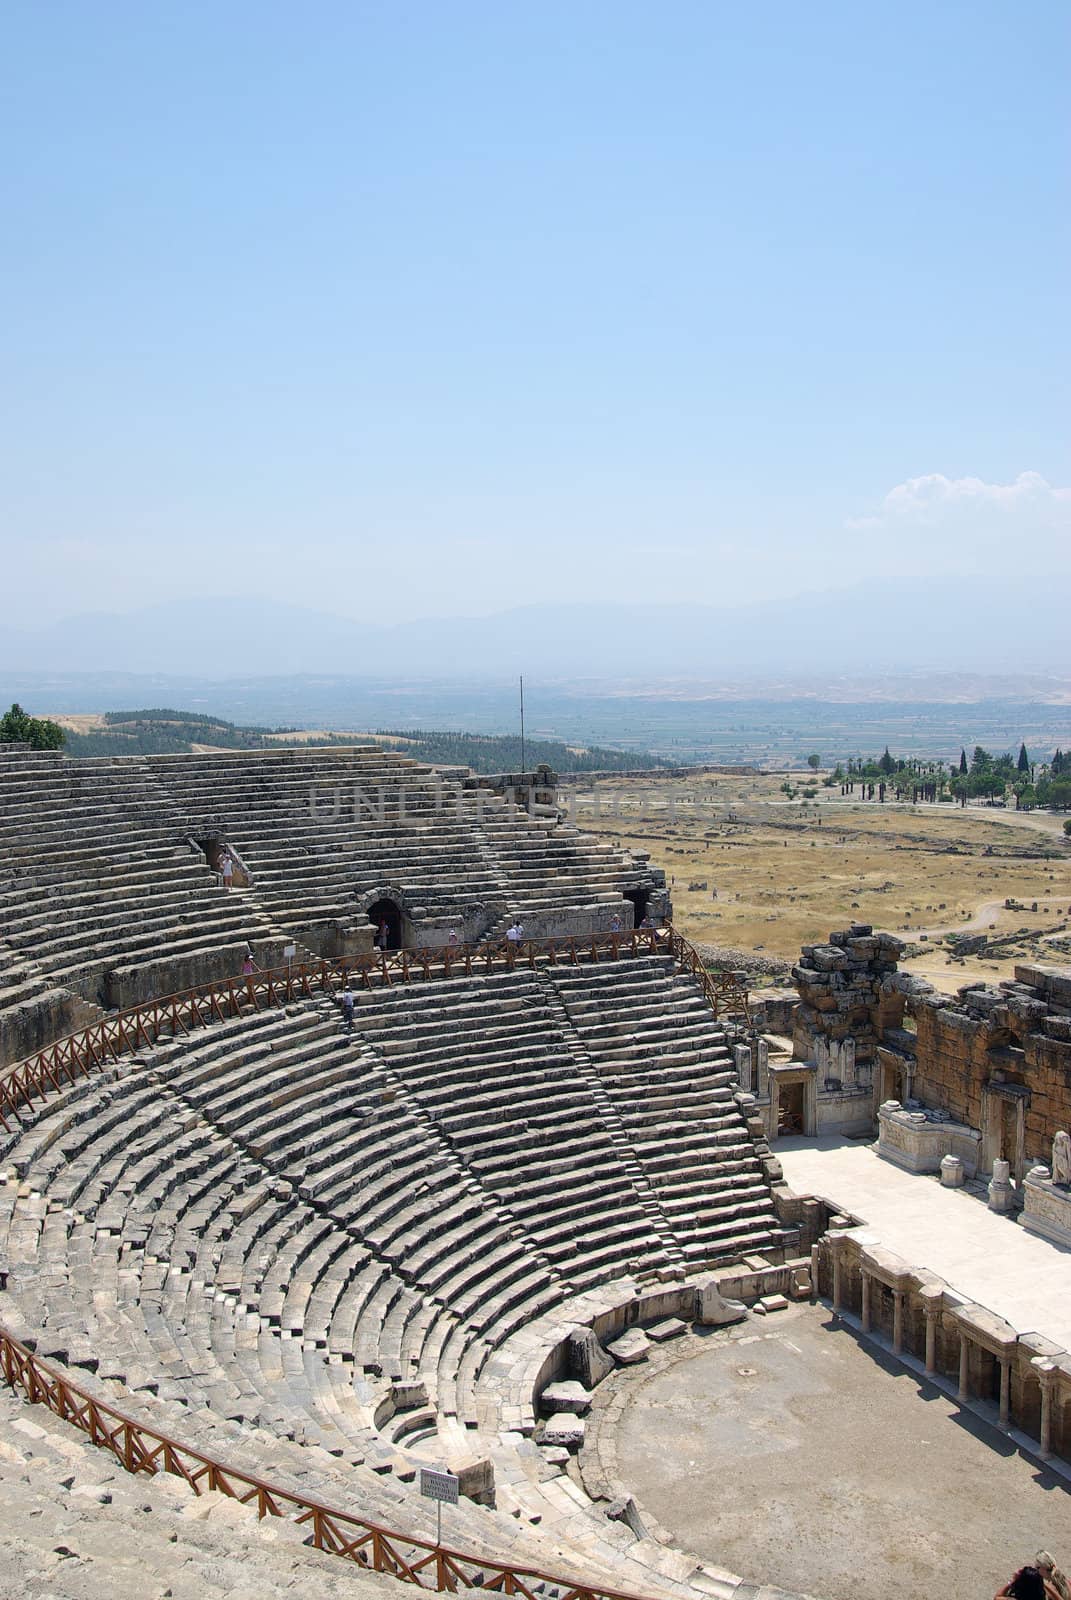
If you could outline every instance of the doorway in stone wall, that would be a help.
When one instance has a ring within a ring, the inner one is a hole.
[[[634,927],[640,927],[647,914],[651,891],[644,889],[624,891],[623,898],[632,904],[634,912]]]
[[[377,931],[376,936],[378,941],[381,924],[386,924],[386,950],[399,950],[402,946],[402,914],[400,908],[393,900],[382,898],[368,907],[367,916],[369,921]]]
[[[778,1121],[777,1136],[784,1136],[802,1134],[805,1130],[805,1092],[806,1086],[803,1081],[779,1083],[778,1090],[777,1117]]]

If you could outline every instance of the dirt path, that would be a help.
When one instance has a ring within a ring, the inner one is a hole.
[[[964,933],[982,930],[997,919],[1000,911],[1004,909],[1004,899],[982,901],[969,920],[952,924],[925,928],[917,931],[912,928],[910,936],[913,940],[925,934],[930,940],[951,933]]]

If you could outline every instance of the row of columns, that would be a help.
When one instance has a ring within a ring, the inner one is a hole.
[[[1052,1454],[1052,1425],[1058,1370],[1055,1363],[1036,1356],[1031,1362],[1039,1381],[1041,1392],[1041,1410],[1039,1434],[1039,1457],[1047,1460]],[[937,1338],[943,1310],[943,1288],[927,1284],[919,1290],[925,1321],[925,1369],[928,1376],[937,1375]],[[975,1342],[962,1324],[958,1329],[959,1355],[957,1400],[962,1404],[970,1400],[970,1350]],[[999,1397],[999,1425],[1006,1429],[1010,1422],[1011,1356],[996,1354],[1000,1370]],[[844,1304],[845,1270],[841,1249],[835,1247],[831,1252],[833,1269],[832,1302],[834,1312],[841,1312]],[[892,1346],[894,1355],[902,1353],[905,1292],[890,1285],[894,1297]],[[861,1295],[861,1326],[864,1333],[871,1332],[871,1278],[877,1276],[860,1263]]]

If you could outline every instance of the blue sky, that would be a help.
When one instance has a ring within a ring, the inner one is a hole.
[[[262,596],[387,620],[557,599],[732,601],[840,585],[887,573],[974,572],[1013,558],[1019,571],[1071,575],[1071,476],[1067,422],[1067,75],[1071,14],[1065,4],[622,4],[209,4],[9,3],[4,12],[0,279],[6,311],[0,524],[6,571],[34,615],[133,607],[169,594]]]

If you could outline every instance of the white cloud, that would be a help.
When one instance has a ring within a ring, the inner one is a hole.
[[[1024,471],[1008,484],[988,483],[977,477],[950,478],[941,473],[932,473],[910,479],[896,486],[886,494],[877,513],[848,520],[848,528],[870,528],[897,522],[933,523],[945,521],[958,514],[996,511],[1027,513],[1031,520],[1049,521],[1054,514],[1062,521],[1071,507],[1071,489],[1054,486],[1037,472]]]

